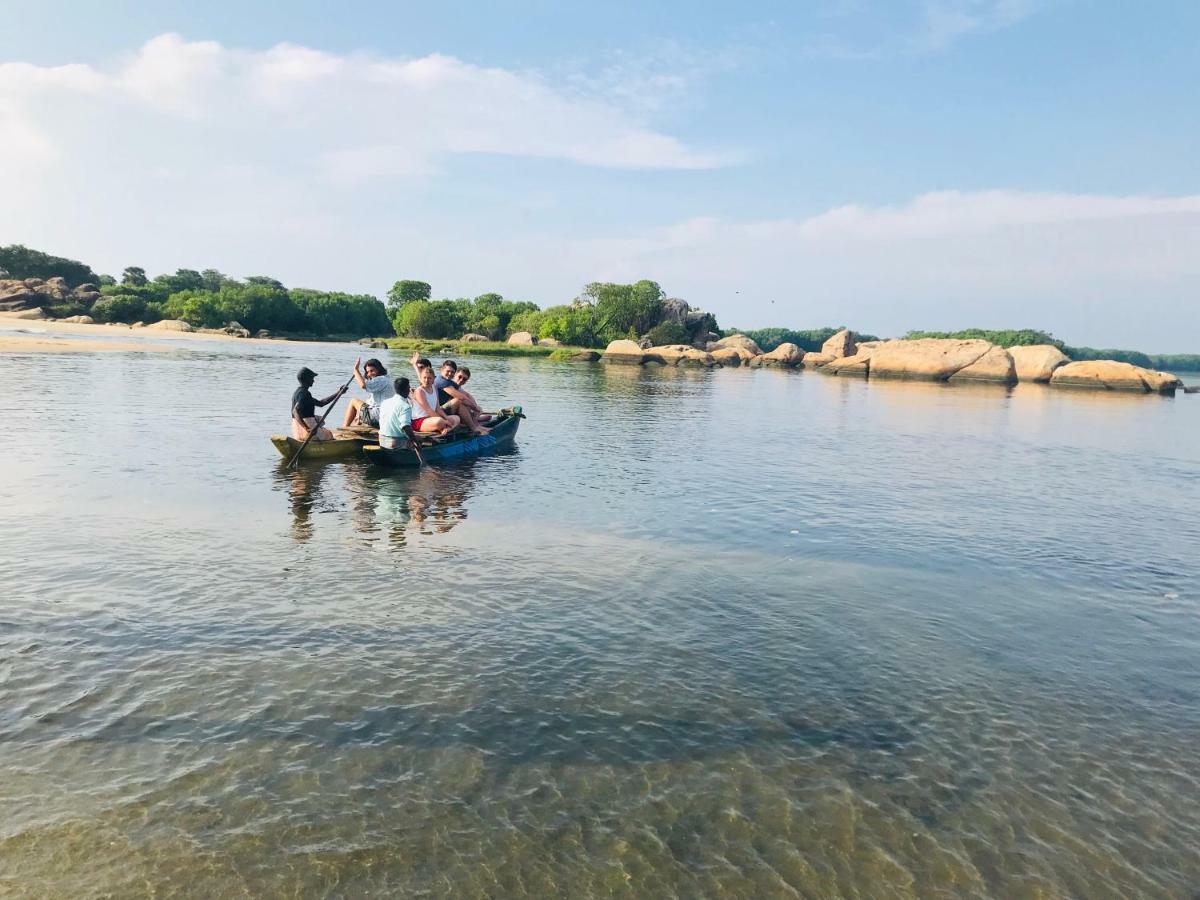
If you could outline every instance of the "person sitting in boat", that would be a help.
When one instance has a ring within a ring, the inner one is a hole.
[[[370,427],[379,427],[378,411],[383,401],[394,395],[394,387],[392,381],[387,378],[387,370],[378,359],[372,358],[361,364],[361,356],[354,364],[354,377],[360,387],[371,395],[369,399],[350,399],[342,427],[349,427],[354,423]]]
[[[447,412],[441,408],[438,402],[438,392],[434,386],[435,376],[432,366],[426,366],[418,369],[419,386],[409,393],[413,403],[413,430],[420,433],[445,435],[457,428],[461,421],[459,416]]]
[[[446,408],[459,413],[465,412],[469,414],[471,420],[481,426],[476,433],[490,433],[490,429],[481,427],[486,423],[490,422],[492,418],[491,414],[483,412],[477,401],[464,387],[471,376],[470,368],[461,365],[456,371],[453,380],[453,387],[448,389],[452,396],[453,405]]]
[[[410,396],[411,390],[409,379],[405,377],[398,377],[393,382],[393,395],[382,402],[379,408],[379,445],[387,449],[399,449],[405,439],[416,445],[420,439],[413,429],[413,404]]]
[[[317,424],[316,407],[330,404],[342,395],[340,390],[329,396],[322,399],[313,398],[310,390],[318,374],[307,367],[302,367],[296,376],[300,384],[292,396],[291,417],[291,436],[298,441],[306,441]],[[313,436],[313,440],[319,441],[332,440],[334,436],[328,428],[320,427]]]
[[[460,390],[455,378],[458,368],[454,360],[447,359],[442,362],[440,373],[435,379],[434,386],[437,391],[439,407],[448,413],[458,416],[463,424],[477,435],[489,434],[491,430],[483,426],[483,421],[478,418],[480,411],[472,398]],[[411,360],[418,373],[423,366],[429,366],[429,360],[420,358],[415,351]]]

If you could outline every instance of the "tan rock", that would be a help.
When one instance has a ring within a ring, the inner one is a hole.
[[[807,352],[803,354],[801,363],[804,368],[819,368],[833,362],[835,358],[819,352]]]
[[[883,345],[887,341],[879,340],[875,340],[873,341],[861,341],[857,343],[856,355],[873,352],[874,350]]]
[[[1150,392],[1173,394],[1181,384],[1180,380],[1172,375],[1143,368],[1128,363],[1108,360],[1070,362],[1055,369],[1049,383],[1053,386],[1086,388],[1117,391]]]
[[[721,365],[735,367],[741,365],[747,365],[756,355],[748,350],[738,347],[726,347],[709,351],[715,362]]]
[[[743,349],[755,356],[762,354],[762,350],[754,340],[743,334],[735,334],[714,342],[715,346],[708,346],[709,353],[714,349],[737,348]]]
[[[670,366],[701,367],[710,367],[716,364],[712,355],[705,351],[697,350],[691,345],[667,345],[651,347],[643,351],[643,363],[660,363]]]
[[[856,355],[857,349],[854,333],[847,329],[843,329],[824,341],[820,353],[836,358],[848,357]]]
[[[996,345],[983,340],[926,339],[912,340],[891,340],[867,351],[871,360],[870,371],[871,376],[943,381],[979,360]]]
[[[818,370],[824,373],[834,375],[868,377],[870,373],[871,359],[870,354],[857,354],[853,356],[833,359]]]
[[[489,341],[489,337],[476,333],[465,333],[459,340],[463,342],[485,342]]]
[[[39,307],[35,307],[30,309],[7,311],[0,311],[0,316],[10,319],[28,320],[41,319],[47,318],[47,315],[43,309]]]
[[[1014,362],[1017,377],[1020,381],[1049,382],[1054,371],[1061,366],[1071,361],[1063,352],[1053,345],[1011,346],[1008,351]]]
[[[547,346],[556,347],[561,346],[561,342],[553,338],[539,338],[537,342],[539,346]]]
[[[760,366],[792,368],[800,364],[803,358],[804,352],[794,343],[784,342],[770,352],[754,358]]]
[[[530,332],[526,331],[521,331],[508,336],[507,343],[511,345],[531,346],[537,343]]]
[[[91,316],[83,315],[75,315],[60,320],[67,323],[82,324],[95,324],[95,320]]]
[[[587,362],[593,362],[597,361],[601,358],[601,354],[594,350],[581,350],[573,355],[571,358],[572,361]]]
[[[189,333],[195,330],[190,324],[182,320],[177,320],[165,319],[146,326],[147,330],[157,330],[187,332]]]
[[[1006,350],[994,344],[981,358],[951,375],[949,380],[953,382],[964,381],[976,381],[1012,384],[1018,380],[1013,359]]]
[[[603,362],[610,363],[639,365],[643,363],[646,354],[637,342],[629,339],[624,339],[610,342],[601,358]]]

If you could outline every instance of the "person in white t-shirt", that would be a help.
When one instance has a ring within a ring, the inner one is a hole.
[[[379,446],[389,449],[395,449],[401,447],[406,439],[414,445],[420,440],[412,427],[413,409],[410,397],[410,383],[408,378],[401,377],[394,380],[394,395],[384,401],[379,408]]]
[[[372,427],[379,427],[379,408],[383,401],[393,396],[395,392],[392,381],[387,378],[387,370],[378,359],[372,358],[367,360],[364,365],[359,357],[354,366],[354,376],[359,386],[370,394],[369,399],[354,398],[350,400],[342,427],[349,427],[354,423]]]

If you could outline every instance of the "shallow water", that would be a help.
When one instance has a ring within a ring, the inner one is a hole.
[[[522,402],[528,414],[512,452],[418,473],[379,473],[353,461],[283,471],[266,433],[284,430],[294,369],[308,363],[331,391],[357,351],[339,346],[181,342],[169,353],[0,356],[0,384],[8,401],[0,513],[0,896],[65,897],[186,893],[208,896],[1194,897],[1200,873],[1200,402],[1050,390],[870,382],[771,370],[697,372],[474,358],[472,390],[498,404]]]

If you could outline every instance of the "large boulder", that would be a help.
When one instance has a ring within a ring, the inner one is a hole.
[[[964,381],[979,381],[1012,384],[1018,380],[1013,359],[1006,350],[994,344],[981,358],[951,375],[949,380],[953,382]]]
[[[243,326],[238,321],[230,321],[222,330],[225,334],[241,338],[250,338],[251,332]]]
[[[530,332],[526,331],[520,331],[509,336],[507,340],[507,344],[512,345],[527,346],[531,346],[537,343]]]
[[[820,368],[834,361],[835,357],[817,352],[805,352],[802,357],[801,364],[804,368]]]
[[[1018,381],[1049,382],[1056,369],[1071,361],[1063,352],[1053,345],[1011,346],[1008,351],[1013,360]]]
[[[833,375],[864,377],[868,377],[870,373],[871,353],[861,353],[848,357],[834,358],[818,369],[823,373]]]
[[[559,340],[552,338],[539,338],[537,342],[539,346],[544,346],[557,347],[561,346],[561,342]]]
[[[147,330],[156,330],[185,332],[189,333],[195,330],[190,324],[183,320],[165,319],[146,326]]]
[[[46,300],[44,296],[23,281],[15,280],[0,279],[0,311],[13,312],[28,310],[42,306]]]
[[[662,316],[661,321],[666,322],[673,322],[681,326],[686,326],[690,307],[688,303],[680,298],[666,298],[662,304]]]
[[[1154,392],[1173,395],[1182,384],[1178,378],[1170,374],[1147,369],[1123,362],[1107,360],[1069,362],[1055,369],[1049,383],[1053,386],[1086,388],[1117,391]]]
[[[645,361],[646,353],[636,341],[626,339],[611,341],[601,358],[603,362],[610,363],[640,365]]]
[[[715,349],[724,349],[728,348],[743,349],[755,356],[759,356],[763,352],[754,340],[743,334],[734,334],[716,341],[715,343],[706,347],[710,353]]]
[[[84,283],[75,287],[72,292],[78,298],[80,295],[94,292],[99,293],[99,288],[96,284],[90,283]]]
[[[771,351],[754,358],[755,362],[762,366],[786,367],[790,368],[799,365],[802,361],[804,353],[796,344],[786,342],[781,344]]]
[[[74,316],[66,317],[60,321],[67,323],[92,325],[96,323],[91,316],[83,315],[76,315]]]
[[[985,340],[932,339],[913,340],[890,340],[846,359],[870,359],[869,376],[874,377],[885,377],[943,381],[978,362],[996,346]]]
[[[99,291],[81,292],[77,289],[72,295],[73,299],[80,304],[89,307],[93,305],[97,301],[101,299],[102,295]]]
[[[584,362],[596,362],[601,358],[601,354],[597,351],[588,349],[590,350],[582,350],[575,353],[571,356],[571,361]]]
[[[755,358],[755,355],[741,348],[729,347],[724,348],[718,348],[711,351],[710,355],[715,362],[720,365],[730,367],[736,367],[744,364]]]
[[[847,329],[842,329],[826,340],[823,344],[820,352],[825,355],[837,358],[847,357],[856,355],[857,347],[854,333]]]
[[[460,339],[461,342],[486,342],[490,340],[487,336],[476,333],[465,333]]]
[[[667,345],[652,347],[644,351],[643,363],[659,363],[670,366],[705,368],[711,367],[717,363],[711,354],[697,349],[689,345]]]
[[[65,279],[59,276],[55,276],[45,280],[44,284],[39,287],[38,291],[58,302],[67,300],[71,294],[71,290]]]

